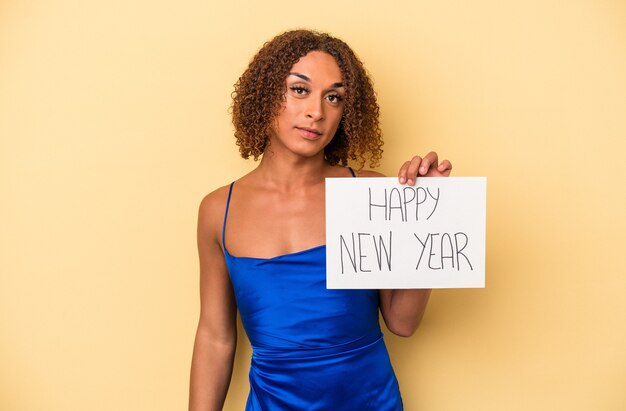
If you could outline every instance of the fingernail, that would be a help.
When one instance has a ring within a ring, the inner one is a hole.
[[[406,178],[404,177],[400,177],[399,180],[400,184],[404,184],[406,182]]]
[[[426,172],[426,167],[422,167],[421,166],[420,171],[422,174]]]

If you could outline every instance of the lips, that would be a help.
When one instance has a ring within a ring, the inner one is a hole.
[[[322,136],[322,132],[316,129],[309,128],[305,127],[296,127],[301,136],[305,138],[305,139],[314,140],[318,139]]]

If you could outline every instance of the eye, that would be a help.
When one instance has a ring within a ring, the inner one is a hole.
[[[327,96],[328,101],[334,104],[336,104],[342,101],[343,99],[341,95],[337,94],[331,94]]]
[[[290,89],[291,90],[296,94],[299,95],[305,95],[309,90],[305,87],[298,85],[294,86],[291,86]]]

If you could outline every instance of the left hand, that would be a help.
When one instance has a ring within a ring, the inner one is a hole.
[[[409,161],[406,161],[401,167],[398,174],[400,184],[414,185],[418,176],[435,177],[448,177],[452,168],[450,161],[444,160],[439,164],[437,152],[429,152],[425,157],[415,156]]]

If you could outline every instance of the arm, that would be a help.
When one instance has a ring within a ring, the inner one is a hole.
[[[419,325],[423,317],[431,291],[430,289],[399,289],[389,290],[379,290],[380,300],[380,309],[387,328],[395,334],[407,337],[412,335]],[[414,185],[418,176],[449,176],[452,168],[451,164],[447,159],[439,163],[437,153],[431,152],[423,158],[416,156],[411,160],[404,163],[399,172],[398,176],[400,184]]]
[[[236,331],[236,305],[233,292],[220,243],[222,220],[226,199],[222,189],[206,196],[200,206],[198,221],[198,246],[200,266],[200,289],[201,305],[200,316],[194,344],[190,383],[189,411],[221,410],[225,400],[232,373],[237,336]]]

